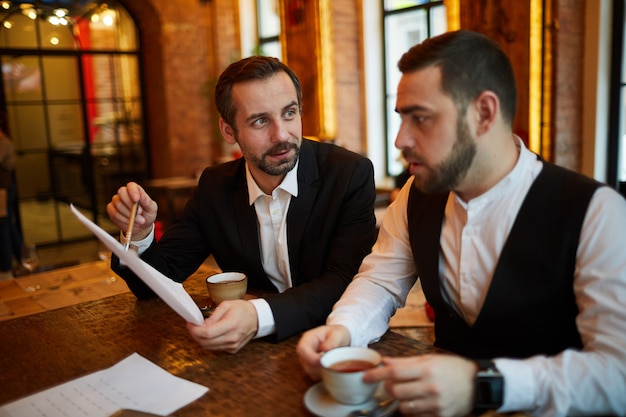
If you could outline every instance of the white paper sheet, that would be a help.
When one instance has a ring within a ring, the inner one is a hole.
[[[160,415],[167,415],[197,399],[208,391],[207,387],[176,377],[138,354],[134,353],[110,368],[93,373],[5,405],[0,408],[0,417],[36,417],[53,416],[76,417],[106,417],[121,409],[133,409]]]
[[[141,260],[135,251],[130,250],[126,251],[122,244],[117,241],[109,234],[79,212],[74,206],[70,204],[70,209],[85,226],[114,253],[158,295],[163,300],[173,309],[188,322],[200,325],[205,321],[199,308],[181,284],[174,281],[168,278],[150,265]]]

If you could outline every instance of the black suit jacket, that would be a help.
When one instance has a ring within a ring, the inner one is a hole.
[[[189,276],[212,254],[222,271],[241,271],[249,276],[249,287],[276,293],[266,297],[275,318],[278,340],[324,323],[333,306],[358,270],[364,256],[369,253],[376,237],[374,205],[376,195],[371,160],[337,146],[304,139],[302,143],[298,172],[299,195],[292,197],[287,216],[287,237],[293,287],[280,294],[265,274],[261,261],[256,212],[249,202],[244,160],[240,159],[205,169],[191,198],[178,221],[167,230],[158,243],[154,242],[140,257],[174,281],[182,282]],[[119,259],[113,258],[112,267],[127,283],[132,292],[139,298],[148,298],[156,296],[131,270],[119,266]]]

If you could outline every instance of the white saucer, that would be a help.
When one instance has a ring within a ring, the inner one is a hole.
[[[337,402],[326,390],[322,382],[319,382],[308,389],[304,397],[304,403],[306,408],[312,413],[320,417],[346,417],[351,411],[372,408],[379,402],[389,396],[382,388],[378,390],[373,398],[367,402],[356,405],[348,405]],[[397,403],[395,402],[385,410],[379,417],[383,417],[391,415],[397,407]]]

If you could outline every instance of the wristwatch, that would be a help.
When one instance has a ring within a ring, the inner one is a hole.
[[[474,406],[473,415],[479,415],[490,410],[498,409],[503,404],[504,382],[503,377],[497,369],[492,360],[477,360],[478,368],[475,378]]]

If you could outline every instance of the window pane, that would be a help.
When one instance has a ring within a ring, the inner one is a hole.
[[[35,21],[27,17],[20,13],[2,13],[0,15],[3,23],[0,36],[0,46],[14,48],[33,48],[37,47],[37,39],[36,34]]]
[[[35,104],[31,105],[10,105],[6,107],[11,128],[11,135],[15,142],[17,152],[23,151],[38,150],[46,149],[47,143],[46,127],[47,125],[44,111],[44,107],[40,104]]]
[[[274,41],[272,42],[266,42],[261,44],[261,48],[259,52],[262,55],[275,57],[282,60],[282,51],[281,46],[279,41]]]
[[[137,36],[134,24],[131,18],[126,11],[122,9],[101,8],[89,16],[89,24],[82,24],[79,26],[82,49],[103,50],[114,50],[129,51],[136,50],[137,46]]]
[[[79,78],[78,73],[77,62],[75,57],[42,57],[43,70],[44,76],[46,96],[44,97],[48,100],[80,100],[80,89],[78,83]]]
[[[620,109],[621,119],[619,125],[620,132],[618,134],[619,141],[618,145],[617,168],[617,181],[622,183],[626,182],[626,29],[622,34],[622,72],[620,77],[621,83],[621,103],[622,108]],[[624,25],[626,25],[626,14],[624,17]],[[624,183],[621,187],[626,187]],[[624,6],[621,7],[626,7],[626,0]]]
[[[266,38],[278,36],[280,33],[280,18],[277,0],[258,0],[257,4],[258,16],[258,29],[260,38]]]
[[[117,49],[121,51],[136,51],[138,48],[138,39],[135,24],[132,18],[124,8],[117,8],[118,22],[117,28],[118,38]]]
[[[394,139],[399,127],[399,117],[394,113],[397,86],[400,80],[401,74],[397,67],[397,63],[403,54],[412,46],[425,40],[428,34],[427,15],[426,10],[415,10],[400,14],[388,16],[385,21],[386,61],[386,79],[388,128],[387,129],[388,169],[390,175],[397,175],[404,169],[399,158],[400,153],[394,146]]]
[[[48,114],[50,126],[50,130],[51,144],[53,148],[57,148],[67,146],[79,146],[84,143],[83,119],[82,110],[80,103],[74,104],[48,104]]]
[[[76,49],[76,45],[74,39],[70,26],[57,24],[52,24],[47,21],[37,20],[40,33],[40,44],[42,49],[56,49],[60,48],[65,49]]]
[[[622,88],[622,121],[620,124],[620,128],[621,132],[619,136],[621,140],[618,146],[619,152],[619,158],[617,162],[617,180],[620,182],[626,182],[626,134],[624,131],[624,125],[626,122],[626,95],[623,86]]]
[[[424,5],[434,0],[385,0],[384,5],[386,11],[391,11],[403,9],[419,5]]]
[[[444,6],[435,6],[430,9],[430,13],[431,21],[430,20],[431,28],[431,32],[429,37],[438,36],[436,35],[442,34],[447,31],[447,21],[446,10]]]
[[[138,98],[140,95],[140,88],[138,61],[136,56],[132,55],[120,55],[115,57],[114,62],[115,67],[116,91],[116,95],[125,99],[134,98]]]
[[[395,90],[393,96],[388,97],[386,109],[387,109],[387,144],[388,166],[388,174],[392,176],[396,176],[401,173],[404,168],[401,157],[401,153],[395,146],[395,139],[399,130],[401,120],[399,115],[395,112],[396,98]]]
[[[48,153],[35,153],[29,154],[18,155],[16,161],[16,175],[18,179],[18,191],[20,199],[29,199],[39,197],[43,197],[47,198],[50,194],[51,187],[50,183],[48,157]],[[22,213],[21,217],[23,222],[27,219],[37,219],[39,216],[30,217]],[[45,227],[40,230],[48,230],[54,228]],[[31,240],[29,235],[24,237],[28,240]],[[50,241],[47,238],[38,241]]]
[[[24,56],[15,58],[7,56],[2,56],[2,71],[5,93],[5,97],[8,102],[18,102],[38,100],[42,99],[41,77],[38,58],[33,56]]]

